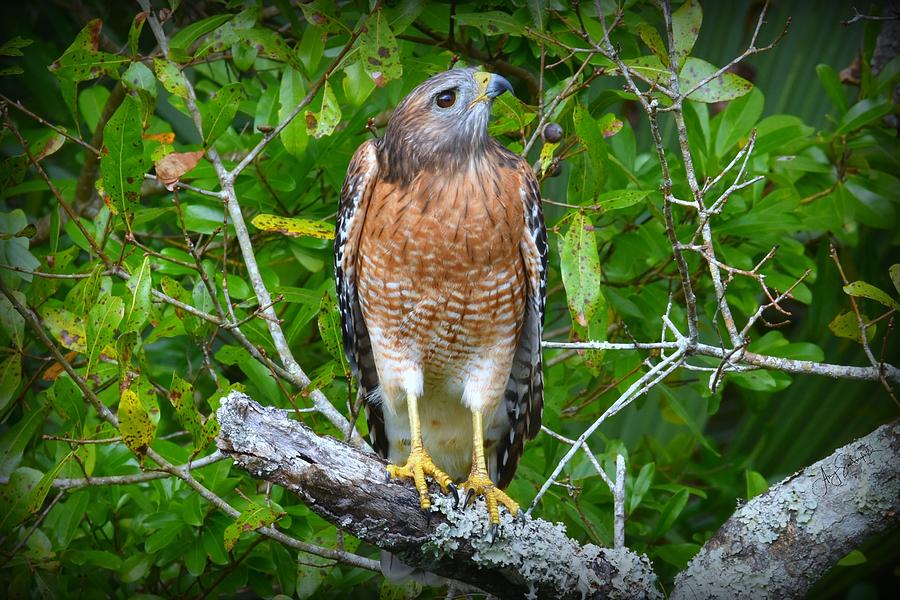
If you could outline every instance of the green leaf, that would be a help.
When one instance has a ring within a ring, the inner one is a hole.
[[[14,307],[5,294],[0,294],[0,325],[16,347],[21,349],[24,341],[24,333],[25,319]],[[11,290],[12,294],[22,306],[26,306],[26,298],[22,293],[16,290]]]
[[[672,392],[667,386],[660,386],[656,389],[660,389],[667,402],[668,406],[677,417],[690,431],[693,437],[706,449],[715,455],[720,457],[720,455],[704,436],[701,427],[693,416],[687,409],[677,395]]]
[[[21,36],[17,36],[0,45],[0,56],[24,56],[20,49],[30,46],[34,40],[22,38]]]
[[[745,498],[749,500],[763,493],[768,489],[769,485],[766,479],[759,473],[748,468],[745,472],[746,493]]]
[[[89,375],[93,368],[97,366],[103,352],[113,341],[115,337],[116,330],[124,315],[125,308],[122,298],[105,294],[98,299],[97,303],[89,312],[86,333],[87,346],[86,350],[88,362],[86,367],[85,376]]]
[[[25,237],[20,237],[16,235],[28,226],[28,220],[24,212],[20,208],[7,213],[0,212],[0,234],[10,234],[10,239],[2,239],[6,236],[0,235],[0,263],[17,267],[30,272],[26,273],[11,271],[4,269],[0,270],[0,278],[11,287],[17,287],[19,280],[31,282],[33,276],[29,273],[40,267],[40,262],[31,253],[29,247],[29,240]]]
[[[627,496],[628,504],[628,513],[631,514],[640,505],[643,498],[651,486],[655,473],[655,463],[648,463],[643,465],[636,478],[631,491]]]
[[[458,13],[453,17],[458,25],[472,26],[489,36],[504,34],[510,34],[518,36],[522,35],[524,30],[524,25],[516,20],[513,16],[499,11],[486,11],[474,13]]]
[[[322,31],[315,27],[305,27],[303,33],[297,52],[299,59],[303,65],[307,73],[314,73],[318,68],[320,62],[323,56],[325,41],[324,36]]]
[[[136,99],[126,96],[122,103],[104,127],[104,144],[106,151],[101,158],[100,166],[104,189],[110,200],[110,209],[123,215],[131,215],[139,202],[141,187],[148,165],[144,158],[142,132],[141,108]]]
[[[660,35],[656,29],[647,23],[639,23],[637,29],[638,35],[645,44],[660,61],[663,66],[669,66],[669,56],[665,45]]]
[[[131,297],[128,301],[125,310],[122,330],[123,334],[130,331],[139,332],[148,319],[151,305],[151,273],[149,256],[145,256],[140,268],[131,275],[125,286],[131,291]]]
[[[837,315],[828,325],[829,329],[837,336],[843,338],[853,340],[862,343],[862,337],[857,317],[855,313],[851,311]],[[866,334],[869,341],[873,338],[876,330],[876,325],[871,324],[866,327]],[[864,315],[861,315],[864,323],[868,322],[868,318]]]
[[[837,562],[837,566],[846,567],[859,565],[868,562],[866,557],[858,548],[851,551]]]
[[[123,443],[142,460],[155,436],[156,426],[152,421],[148,412],[135,390],[130,387],[122,390],[118,408],[119,429],[122,437]]]
[[[683,510],[686,505],[689,498],[689,493],[687,489],[681,489],[672,496],[665,504],[661,512],[659,520],[656,526],[652,537],[657,538],[662,536],[668,532]]]
[[[863,281],[855,281],[843,286],[843,291],[851,296],[857,297],[861,297],[873,300],[891,309],[900,311],[900,304],[886,293],[880,289],[870,284]]]
[[[686,0],[672,15],[672,29],[674,44],[674,54],[679,68],[684,65],[699,35],[703,15],[700,4],[695,0]]]
[[[193,386],[173,372],[173,377],[168,394],[168,398],[175,410],[180,423],[191,435],[195,450],[200,451],[205,445],[201,416],[194,401]]]
[[[342,81],[342,86],[346,99],[354,106],[358,106],[362,104],[376,87],[376,83],[369,76],[364,67],[362,61],[355,61],[344,68],[345,77]]]
[[[122,75],[122,83],[128,88],[135,91],[144,91],[155,99],[157,91],[157,81],[152,71],[142,63],[134,61]]]
[[[244,84],[234,83],[222,87],[210,100],[203,110],[204,146],[208,147],[228,129],[236,114],[240,103],[244,95]]]
[[[233,18],[233,14],[217,14],[189,24],[172,35],[169,45],[171,49],[175,49],[185,51],[198,39],[219,27]]]
[[[684,569],[690,560],[700,549],[700,545],[693,543],[678,543],[674,544],[668,544],[655,547],[654,552],[664,561],[674,566],[680,570]]]
[[[325,293],[322,297],[317,321],[320,334],[326,348],[333,358],[343,366],[345,373],[348,367],[343,350],[340,320],[337,304],[335,300],[330,293]]]
[[[137,14],[133,20],[128,33],[128,44],[131,56],[137,56],[139,51],[139,40],[142,30],[147,18],[148,13],[142,11]]]
[[[726,72],[709,81],[688,96],[690,100],[708,103],[722,102],[735,99],[746,94],[753,88],[753,84],[733,73]],[[683,68],[680,73],[680,88],[683,93],[692,89],[707,77],[713,75],[718,69],[714,66],[702,60],[692,57],[687,59]]]
[[[596,203],[605,211],[610,211],[630,207],[640,202],[650,194],[651,190],[632,190],[615,190],[601,194],[597,199]]]
[[[74,452],[69,452],[58,462],[54,468],[44,474],[38,483],[32,489],[29,495],[28,504],[28,510],[33,514],[41,510],[45,499],[49,491],[52,487],[54,479],[55,479],[64,465],[74,456]]]
[[[153,67],[157,78],[166,90],[172,94],[182,98],[187,98],[189,94],[188,89],[188,82],[178,65],[168,60],[160,58],[153,58]]]
[[[280,107],[278,113],[279,121],[284,121],[305,96],[305,92],[302,77],[299,71],[293,68],[286,68],[283,73],[280,85],[279,98]],[[305,123],[299,119],[295,118],[280,132],[280,139],[288,153],[298,158],[303,156],[307,146],[309,137]]]
[[[400,78],[403,72],[403,66],[400,60],[400,50],[396,39],[382,10],[378,10],[366,23],[364,31],[359,40],[360,60],[366,72],[375,84],[382,87],[392,80]]]
[[[249,507],[241,513],[237,519],[225,529],[224,536],[224,541],[225,549],[229,551],[233,549],[239,538],[242,533],[256,530],[262,527],[268,526],[275,522],[284,513],[276,511],[273,507],[262,504],[251,503]]]
[[[105,74],[115,78],[118,74],[118,68],[131,61],[117,55],[99,51],[99,40],[102,28],[102,19],[93,19],[80,31],[73,42],[61,56],[50,65],[50,70],[59,78],[75,82],[93,79]]]
[[[326,81],[324,85],[321,109],[317,114],[310,111],[306,111],[306,123],[308,132],[318,139],[332,134],[339,123],[341,119],[341,111],[340,106],[329,83]]]
[[[832,102],[842,115],[848,108],[848,103],[845,91],[837,75],[832,67],[826,64],[820,64],[816,66],[816,72],[820,82],[826,93]]]
[[[10,402],[15,398],[22,379],[22,355],[16,352],[6,356],[0,363],[0,416],[4,415]]]
[[[900,263],[894,264],[889,268],[889,275],[896,290],[899,295],[900,293]]]
[[[22,467],[12,472],[7,483],[0,486],[0,532],[7,533],[23,521],[29,516],[28,503],[32,490],[37,486],[43,476],[41,472],[28,467]]]
[[[0,436],[0,477],[9,476],[19,465],[25,448],[31,439],[41,426],[51,408],[45,404],[41,404],[37,407],[32,406],[24,412],[24,417]]]
[[[852,106],[841,119],[835,135],[843,135],[857,130],[873,122],[878,120],[892,112],[894,104],[887,99],[876,100],[864,99]]]
[[[559,246],[561,275],[567,294],[567,302],[573,321],[584,327],[597,311],[605,308],[605,302],[601,290],[601,267],[592,223],[586,216],[579,212],[573,214],[567,233],[560,238]]]
[[[573,108],[572,115],[575,131],[587,151],[593,173],[591,175],[593,185],[585,189],[585,193],[592,197],[603,185],[605,170],[605,163],[608,155],[606,146],[603,140],[603,136],[596,122],[585,108],[577,103]]]

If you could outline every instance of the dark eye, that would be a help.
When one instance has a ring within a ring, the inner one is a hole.
[[[436,103],[438,107],[443,108],[447,108],[452,107],[456,100],[456,91],[451,89],[440,92],[436,97]]]

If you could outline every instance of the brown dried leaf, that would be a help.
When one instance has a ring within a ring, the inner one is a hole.
[[[176,183],[178,183],[181,177],[196,167],[201,157],[206,153],[203,149],[198,151],[181,153],[170,153],[155,163],[155,168],[158,179],[169,191],[173,191]]]

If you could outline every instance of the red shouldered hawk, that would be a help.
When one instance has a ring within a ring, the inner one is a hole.
[[[390,475],[413,478],[423,510],[431,507],[425,477],[429,474],[446,491],[462,480],[469,497],[485,496],[493,537],[498,533],[498,503],[506,506],[514,516],[520,508],[503,490],[513,477],[526,440],[533,438],[540,429],[543,401],[541,339],[546,288],[547,242],[538,183],[528,164],[487,135],[493,99],[512,87],[504,77],[471,69],[457,69],[437,74],[414,89],[395,109],[383,138],[362,143],[354,155],[342,190],[335,242],[335,270],[346,354],[364,397],[373,447],[391,462]]]

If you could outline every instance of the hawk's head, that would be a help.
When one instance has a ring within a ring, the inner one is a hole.
[[[412,90],[397,107],[391,117],[381,147],[388,178],[408,182],[420,170],[440,166],[445,169],[458,169],[469,163],[487,148],[491,141],[487,129],[493,99],[507,91],[512,92],[512,87],[506,79],[499,75],[468,68],[450,70],[433,76]]]

